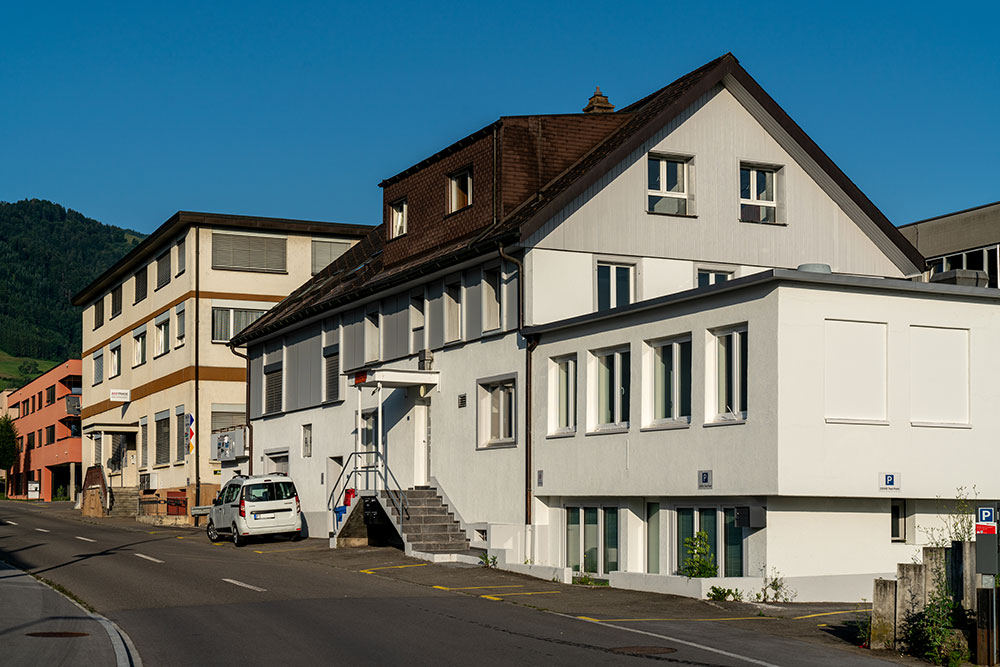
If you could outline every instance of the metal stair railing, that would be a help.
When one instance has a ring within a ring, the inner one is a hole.
[[[341,504],[348,488],[379,492],[379,481],[383,490],[402,521],[404,517],[409,518],[408,500],[400,484],[386,463],[381,453],[376,451],[357,451],[351,453],[345,462],[328,498],[327,505],[328,510],[332,511]],[[353,487],[350,482],[355,479]],[[375,484],[371,484],[373,476]]]

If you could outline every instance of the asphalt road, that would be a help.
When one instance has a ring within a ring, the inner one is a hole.
[[[0,559],[59,584],[116,623],[130,637],[145,665],[255,665],[259,664],[390,665],[476,664],[481,665],[633,665],[652,658],[675,664],[724,666],[863,665],[890,664],[877,659],[721,623],[639,623],[627,627],[598,623],[389,578],[274,554],[273,549],[323,550],[317,542],[287,543],[237,549],[229,544],[212,545],[203,534],[186,529],[151,528],[144,532],[65,519],[37,505],[0,502]],[[377,559],[365,566],[379,567]]]

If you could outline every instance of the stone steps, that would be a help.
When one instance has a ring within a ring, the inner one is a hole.
[[[122,488],[112,488],[111,491],[113,499],[113,503],[108,516],[113,517],[134,517],[138,515],[138,504],[140,493],[138,487],[126,487]]]
[[[469,542],[463,530],[436,491],[430,488],[414,488],[402,492],[406,499],[406,511],[402,520],[385,491],[380,494],[390,511],[391,518],[401,526],[404,539],[414,550],[432,553],[450,553],[466,551],[469,547]]]

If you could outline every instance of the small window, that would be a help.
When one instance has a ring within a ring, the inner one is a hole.
[[[697,272],[697,287],[704,287],[728,281],[732,278],[732,272],[706,269],[699,269]]]
[[[45,395],[46,401],[46,405],[50,405],[55,403],[56,397],[56,388],[54,384],[46,389],[46,393]]]
[[[905,542],[906,538],[905,522],[906,516],[906,508],[904,499],[891,499],[891,540],[894,542]]]
[[[501,276],[500,267],[484,268],[482,285],[483,291],[483,332],[500,328],[501,320]]]
[[[133,333],[133,366],[139,366],[145,363],[147,354],[146,337],[146,333],[144,329],[142,331]]]
[[[689,214],[688,199],[688,166],[686,161],[673,158],[650,156],[648,160],[648,208],[650,212],[674,215],[685,215]]]
[[[186,327],[185,309],[184,304],[180,304],[175,308],[176,324],[176,346],[180,347],[184,342]]]
[[[282,411],[283,373],[281,365],[274,369],[264,373],[264,409],[265,413],[276,413]]]
[[[52,444],[56,441],[55,432],[55,425],[50,425],[45,427],[45,444]]]
[[[597,365],[597,428],[628,428],[630,419],[630,351],[626,349],[600,352],[595,354]]]
[[[169,463],[170,457],[170,428],[169,411],[164,411],[156,415],[154,432],[155,438],[155,464],[164,464]]]
[[[311,243],[312,253],[312,264],[311,271],[312,275],[316,275],[344,253],[351,245],[345,242],[337,242],[318,239],[313,239]]]
[[[186,266],[186,248],[185,239],[181,238],[176,244],[177,254],[177,275],[184,273]]]
[[[448,212],[451,213],[464,209],[472,204],[472,170],[471,167],[449,176],[449,183]]]
[[[407,199],[403,198],[391,204],[389,208],[390,238],[397,238],[407,233]]]
[[[312,456],[312,424],[306,424],[302,426],[302,458],[308,458]]]
[[[212,341],[227,343],[231,338],[261,317],[267,311],[254,309],[222,308],[212,308]]]
[[[748,404],[748,333],[746,328],[716,334],[716,363],[717,421],[746,419]]]
[[[134,274],[134,303],[138,303],[145,299],[147,295],[147,287],[148,267],[145,266]]]
[[[93,384],[96,385],[102,383],[103,379],[103,352],[93,354],[93,369],[94,377]]]
[[[554,425],[553,433],[570,433],[575,431],[577,422],[576,411],[576,385],[577,379],[576,356],[554,360],[555,397],[553,418]]]
[[[462,288],[461,279],[445,284],[444,306],[445,308],[445,342],[452,342],[461,339],[462,305]]]
[[[596,270],[597,311],[602,311],[630,304],[634,301],[635,292],[634,287],[634,265],[605,263],[598,262]]]
[[[482,446],[514,443],[516,435],[516,403],[515,382],[512,378],[480,384],[480,442]]]
[[[156,289],[159,289],[169,284],[171,277],[171,263],[170,252],[168,251],[156,259],[157,271],[157,282]]]
[[[102,297],[96,301],[94,305],[94,328],[95,330],[102,326],[104,319],[104,297]]]
[[[691,417],[692,375],[692,346],[690,338],[653,344],[653,400],[652,423],[689,422]]]
[[[170,320],[168,315],[167,317],[155,325],[156,336],[155,343],[155,349],[154,356],[159,356],[169,352],[171,339],[170,334]]]
[[[326,401],[336,401],[340,400],[340,357],[339,344],[334,344],[327,347],[324,352],[324,362],[326,394]]]
[[[119,285],[111,291],[111,319],[113,319],[122,313],[122,295],[123,289],[122,285]]]
[[[121,373],[121,346],[119,343],[118,345],[110,348],[110,359],[109,378],[113,378],[119,376]]]
[[[746,222],[771,223],[777,222],[776,211],[776,171],[772,168],[759,167],[742,165],[740,169],[740,220]]]

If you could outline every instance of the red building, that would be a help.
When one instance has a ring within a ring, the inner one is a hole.
[[[8,400],[10,405],[19,405],[18,416],[14,421],[18,436],[18,459],[8,473],[7,484],[7,497],[51,501],[54,497],[75,500],[82,482],[80,416],[82,379],[80,359],[73,359],[62,363],[11,394]]]

